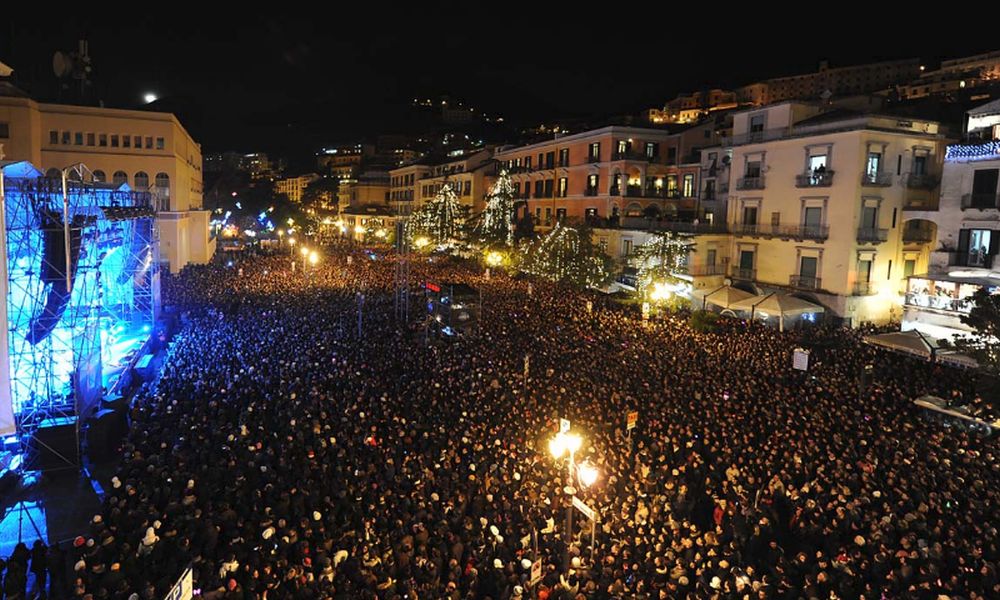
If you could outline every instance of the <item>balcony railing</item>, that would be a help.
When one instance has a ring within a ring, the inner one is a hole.
[[[939,210],[938,198],[914,197],[916,198],[905,198],[902,209],[905,211],[935,211]]]
[[[796,175],[796,186],[801,188],[814,187],[827,187],[831,186],[833,181],[834,171],[814,172]]]
[[[739,235],[762,237],[771,237],[818,240],[822,241],[829,238],[829,226],[799,225],[741,224],[734,224],[732,228],[733,232]]]
[[[765,181],[763,176],[755,176],[751,177],[750,176],[737,179],[736,186],[738,190],[755,190],[764,189],[765,185]]]
[[[678,233],[701,234],[722,234],[730,232],[726,223],[701,223],[661,220],[642,217],[624,217],[621,222],[622,228],[656,231],[670,231]]]
[[[1000,196],[994,193],[970,193],[962,196],[961,203],[962,210],[971,209],[985,210],[990,209],[997,209],[1000,204]]]
[[[715,264],[711,265],[697,265],[688,267],[688,274],[692,276],[706,276],[725,275],[726,271],[725,265],[719,264]]]
[[[791,287],[814,290],[821,289],[821,279],[814,276],[792,275],[789,279],[789,284]]]
[[[857,236],[856,238],[859,243],[882,243],[887,241],[888,233],[888,229],[872,228],[859,228],[857,231]]]
[[[872,281],[856,281],[853,287],[853,295],[858,296],[862,296],[873,295],[875,292],[875,287]]]
[[[967,313],[971,312],[972,304],[971,298],[956,299],[946,296],[940,296],[932,294],[924,294],[909,292],[905,294],[904,304],[907,306],[945,311],[950,312]]]
[[[751,268],[747,268],[733,267],[731,274],[731,277],[735,279],[748,280],[756,280],[756,270]]]
[[[892,185],[892,174],[887,172],[881,172],[877,173],[862,173],[861,178],[861,184],[864,186],[874,186],[887,187]]]
[[[587,160],[588,163],[597,163],[601,162],[600,156],[588,155]]]
[[[614,196],[619,196],[621,191],[621,188],[617,186],[611,186],[609,190],[609,195]]]
[[[614,152],[612,155],[612,160],[615,161],[627,160],[649,162],[653,162],[657,157],[653,156],[653,157],[648,156],[640,152],[628,151],[626,152]]]
[[[626,188],[626,195],[629,197],[643,197],[643,190],[641,186],[635,185],[628,185]]]
[[[953,251],[948,253],[948,266],[976,267],[988,269],[992,268],[994,261],[994,255],[972,251],[961,252]]]
[[[758,131],[751,131],[722,139],[721,142],[724,146],[731,146],[770,141],[782,138],[789,134],[790,128],[775,128]]]
[[[593,197],[598,195],[598,188],[585,188],[585,190],[584,195]]]
[[[930,190],[935,188],[940,184],[940,179],[937,175],[923,174],[911,174],[907,175],[906,184],[907,188],[915,189]]]
[[[928,243],[934,241],[934,234],[932,230],[927,228],[904,228],[903,235],[903,239],[904,243]]]

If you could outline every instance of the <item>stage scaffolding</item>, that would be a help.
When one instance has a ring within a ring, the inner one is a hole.
[[[128,370],[143,342],[128,342],[150,334],[158,308],[158,249],[155,216],[148,193],[131,191],[128,187],[94,182],[85,167],[77,164],[60,178],[36,177],[4,177],[3,186],[8,338],[11,402],[25,469],[34,468],[38,445],[31,442],[40,428],[53,424],[74,424],[79,449],[80,424],[98,410],[104,391]],[[62,455],[67,467],[76,466],[78,457]]]

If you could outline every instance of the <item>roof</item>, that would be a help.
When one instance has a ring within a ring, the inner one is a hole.
[[[801,120],[796,122],[794,126],[801,126],[827,123],[867,116],[866,113],[854,110],[841,108],[837,108]]]
[[[966,111],[969,116],[985,116],[989,115],[1000,114],[1000,99],[998,99]]]

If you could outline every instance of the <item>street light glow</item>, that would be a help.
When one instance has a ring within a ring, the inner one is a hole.
[[[582,483],[584,487],[590,487],[598,480],[598,472],[596,468],[588,462],[580,463],[578,470],[578,480]]]
[[[504,258],[503,254],[497,251],[492,251],[487,254],[485,258],[486,262],[489,266],[494,267],[498,266],[502,263]]]
[[[426,237],[420,236],[422,237],[418,237],[414,240],[414,244],[416,248],[421,249],[428,245],[431,241]]]
[[[301,253],[303,257],[304,257],[308,256],[310,251],[309,250],[307,247],[303,246],[301,249]]]
[[[309,260],[312,265],[316,265],[319,261],[319,257],[317,253],[318,252],[312,251],[309,255]]]
[[[582,439],[577,434],[561,432],[549,441],[549,449],[554,458],[560,458],[568,452],[571,455],[575,454],[579,449],[582,443]]]
[[[145,103],[149,104],[154,102],[158,100],[158,96],[154,93],[150,92],[146,92],[143,97]]]
[[[667,300],[672,296],[673,292],[670,285],[663,282],[658,282],[653,284],[653,288],[649,298],[655,302],[659,302]]]

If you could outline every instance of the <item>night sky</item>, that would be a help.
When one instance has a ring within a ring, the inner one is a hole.
[[[822,58],[833,66],[916,56],[931,65],[935,60],[1000,49],[1000,43],[988,35],[971,35],[964,14],[953,19],[917,9],[917,16],[866,17],[847,6],[819,5],[802,13],[796,26],[773,26],[727,12],[728,3],[701,14],[684,14],[661,3],[656,11],[631,3],[596,11],[581,4],[571,11],[541,9],[530,3],[464,3],[446,11],[410,2],[400,9],[376,2],[379,11],[327,15],[338,4],[289,10],[296,18],[235,16],[224,20],[191,12],[183,22],[144,18],[129,11],[127,22],[112,18],[67,20],[61,24],[40,18],[29,24],[17,19],[0,27],[0,59],[16,69],[17,83],[42,100],[53,99],[56,87],[50,64],[54,50],[73,50],[80,35],[89,39],[96,95],[109,106],[136,107],[148,90],[163,98],[156,107],[176,112],[207,153],[226,149],[308,153],[325,143],[347,142],[359,136],[407,130],[412,114],[408,106],[413,97],[446,95],[519,124],[554,118],[630,113],[661,104],[678,93],[714,86],[736,86],[762,78],[812,71]]]

